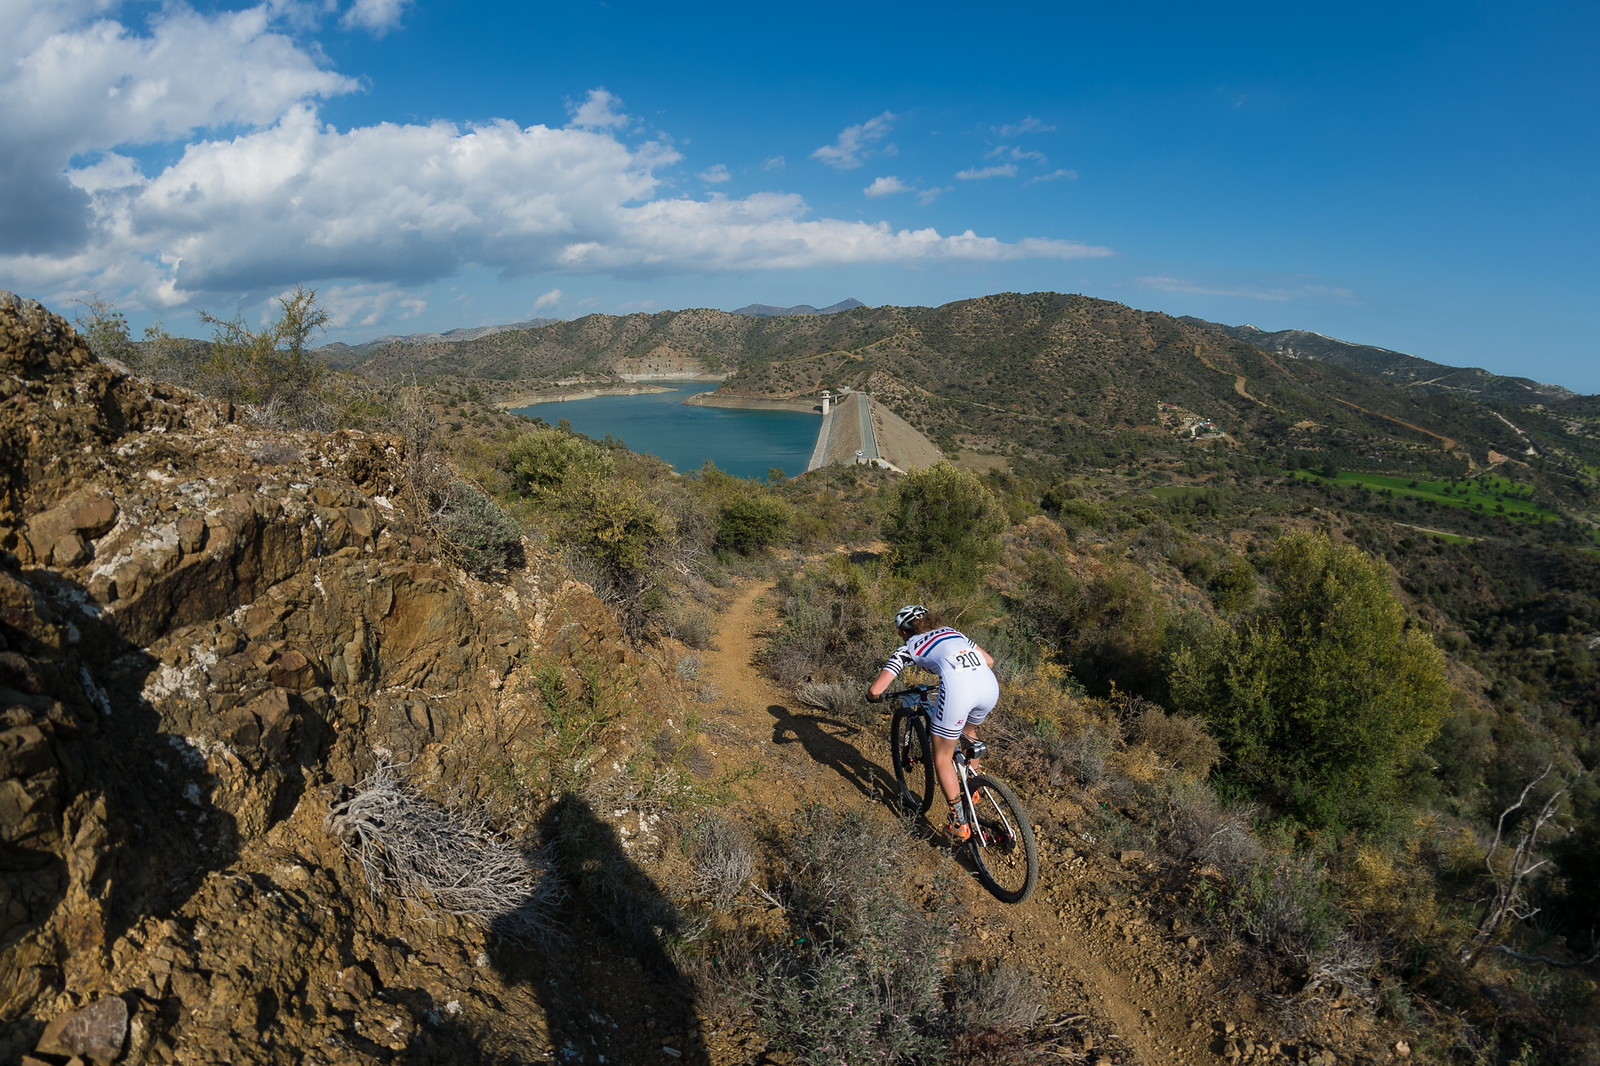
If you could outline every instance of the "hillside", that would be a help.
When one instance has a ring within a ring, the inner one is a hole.
[[[1600,457],[1600,425],[1585,398],[1512,388],[1522,405],[1481,402],[1466,391],[1421,389],[1323,360],[1283,356],[1203,324],[1077,295],[997,294],[935,308],[860,307],[827,316],[760,318],[703,309],[617,317],[601,315],[447,345],[391,346],[362,363],[361,373],[389,381],[409,375],[477,384],[494,398],[526,394],[555,382],[605,385],[665,364],[690,372],[725,375],[721,389],[736,396],[797,397],[840,385],[873,390],[874,396],[950,452],[990,452],[1053,466],[1106,466],[1112,456],[1131,455],[1181,467],[1196,452],[1161,422],[1169,409],[1209,421],[1230,452],[1275,466],[1327,465],[1448,476],[1470,474],[1512,457],[1543,490],[1576,505],[1595,495]]]
[[[682,857],[705,818],[734,819],[768,833],[815,801],[905,840],[878,790],[881,726],[815,715],[753,672],[763,585],[746,587],[720,627],[724,650],[699,677],[698,657],[631,646],[589,589],[529,543],[509,570],[489,580],[469,576],[415,508],[415,459],[396,436],[268,429],[242,409],[98,364],[60,318],[9,297],[0,307],[0,363],[10,384],[0,423],[7,456],[0,502],[0,676],[4,924],[0,926],[0,1057],[37,1062],[298,1062],[334,1048],[338,1061],[654,1061],[662,1055],[702,1064],[791,1061],[692,948],[709,919]],[[1006,909],[985,896],[939,846],[907,839],[903,871],[916,903],[919,923],[961,900],[962,934],[930,959],[1026,974],[1029,999],[1008,1004],[1035,1044],[1090,1061],[1190,1062],[1217,1049],[1289,1048],[1322,1063],[1334,1031],[1302,1025],[1291,1041],[1271,1015],[1244,1001],[1217,1009],[1221,987],[1253,966],[1251,953],[1133,905],[1134,885],[1152,875],[1131,852],[1082,851],[1087,811],[1030,791],[1047,845],[1045,887],[1030,906]],[[515,840],[530,892],[440,911],[442,897],[398,888],[407,810],[466,819],[419,844],[450,843],[455,882],[482,851]],[[716,721],[694,724],[712,683],[730,694]],[[758,871],[766,900],[788,891],[780,874]],[[582,962],[553,970],[573,942]],[[382,815],[353,812],[387,796]]]
[[[1284,450],[1178,401],[1156,402],[1149,425],[1111,424],[1113,394],[1055,448],[1036,433],[1055,381],[1118,367],[1105,389],[1137,392],[1140,360],[1162,396],[1222,379],[1245,405],[1297,401],[1307,380],[1380,390],[1351,372],[1294,363],[1119,306],[1061,297],[997,297],[939,309],[858,310],[808,324],[836,340],[872,317],[920,364],[919,390],[876,368],[865,383],[894,410],[993,422],[990,451],[907,477],[849,465],[762,484],[706,470],[675,477],[659,462],[483,405],[484,378],[396,385],[307,371],[285,351],[245,369],[219,359],[190,372],[218,394],[267,397],[256,407],[201,396],[95,360],[59,318],[14,299],[0,305],[0,442],[9,461],[0,471],[0,833],[0,1055],[128,1061],[352,1061],[837,1062],[1431,1062],[1478,1066],[1593,1061],[1600,1016],[1592,928],[1600,791],[1592,774],[1600,579],[1581,479],[1540,454],[1513,459],[1418,423],[1385,437],[1347,427],[1343,450]],[[934,603],[996,654],[1004,700],[984,726],[994,770],[1018,789],[1040,832],[1041,886],[1026,904],[998,906],[920,820],[893,817],[882,719],[858,697],[893,645],[883,619],[907,600]],[[934,388],[1001,327],[1016,404],[940,401]],[[697,312],[570,325],[689,345]],[[1482,464],[1472,478],[1372,472],[1408,433],[1418,438],[1415,463]],[[747,318],[769,350],[801,351],[823,334]],[[1286,730],[1241,732],[1239,715],[1298,714],[1311,683],[1314,714]],[[1448,396],[1436,410],[1508,424],[1506,415]],[[690,357],[646,348],[612,367],[649,368]],[[908,529],[970,515],[906,552]],[[1327,613],[1307,627],[1288,612],[1309,594]],[[1328,778],[1358,743],[1355,776]],[[1249,654],[1261,632],[1284,650]]]
[[[1268,332],[1251,325],[1230,326],[1185,316],[1180,321],[1221,332],[1271,352],[1292,358],[1322,361],[1374,377],[1385,378],[1414,390],[1465,394],[1478,399],[1519,404],[1542,400],[1561,400],[1574,396],[1570,390],[1524,378],[1497,375],[1481,369],[1455,367],[1375,346],[1356,344],[1309,331],[1292,329]]]

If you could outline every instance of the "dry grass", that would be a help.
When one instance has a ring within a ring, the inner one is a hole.
[[[481,809],[466,806],[448,807],[417,796],[404,785],[396,768],[382,763],[350,794],[332,807],[323,824],[360,868],[367,887],[375,897],[395,896],[433,916],[444,914],[465,918],[504,938],[524,943],[545,940],[555,933],[554,912],[565,895],[565,887],[549,870],[547,856],[493,829]]]

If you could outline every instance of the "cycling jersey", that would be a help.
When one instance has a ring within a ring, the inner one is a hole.
[[[941,627],[913,636],[892,654],[884,669],[896,676],[911,664],[938,675],[940,683],[933,711],[933,733],[947,739],[956,739],[969,721],[975,726],[981,722],[998,701],[998,682],[992,670],[986,665],[982,651],[965,635],[949,627]]]

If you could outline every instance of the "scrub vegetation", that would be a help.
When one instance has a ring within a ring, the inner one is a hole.
[[[971,463],[944,463],[904,478],[868,468],[836,468],[758,483],[707,468],[678,474],[617,444],[504,414],[480,401],[500,383],[544,373],[607,369],[592,320],[484,340],[494,373],[432,376],[405,378],[395,351],[345,375],[317,366],[304,341],[319,320],[312,294],[295,294],[263,335],[223,321],[210,348],[128,340],[112,309],[95,307],[86,334],[109,354],[300,424],[391,432],[405,442],[440,538],[484,576],[519,564],[522,541],[560,551],[642,646],[703,647],[723,589],[742,576],[776,580],[777,618],[761,666],[821,707],[867,684],[893,644],[886,620],[899,603],[925,601],[995,654],[1005,696],[992,728],[1006,742],[1006,772],[1033,790],[1071,790],[1099,814],[1082,830],[1103,845],[1147,852],[1184,920],[1250,943],[1287,980],[1331,982],[1413,1038],[1430,1062],[1565,1062],[1597,1040],[1600,888],[1600,662],[1600,558],[1595,549],[1599,422],[1587,397],[1491,407],[1453,394],[1402,393],[1381,380],[1309,361],[1286,368],[1262,350],[1197,325],[1080,297],[1011,294],[934,309],[859,309],[823,318],[737,322],[705,344],[747,391],[818,376],[862,387]],[[943,998],[1018,978],[963,970],[896,891],[899,843],[845,812],[804,811],[780,845],[716,820],[712,798],[677,794],[698,907],[636,921],[721,944],[715,974],[798,1061],[933,1061],[953,1044]],[[602,669],[550,670],[551,764],[538,789],[574,787],[561,768],[590,757],[619,703]],[[1190,440],[1161,429],[1156,405],[1180,400],[1217,418],[1222,434]],[[756,885],[781,912],[783,930],[739,927],[732,904]],[[692,754],[664,746],[648,773],[660,776]],[[1003,996],[1017,1029],[1031,1018],[1020,993]]]

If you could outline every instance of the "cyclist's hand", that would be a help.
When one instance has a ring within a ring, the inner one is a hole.
[[[866,701],[870,703],[880,703],[885,697],[881,694],[874,695],[869,689],[865,696]]]

